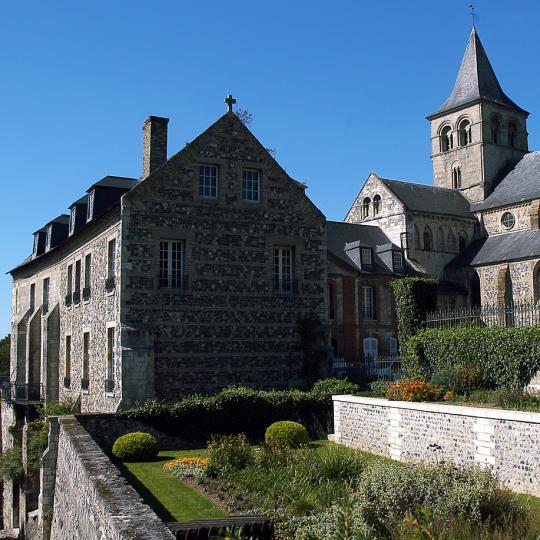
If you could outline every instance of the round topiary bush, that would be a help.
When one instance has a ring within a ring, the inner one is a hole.
[[[112,452],[114,456],[124,461],[140,461],[155,458],[159,452],[159,448],[155,437],[148,433],[142,432],[131,432],[117,438],[113,445]]]
[[[266,429],[265,436],[265,442],[270,445],[297,447],[306,444],[311,440],[305,427],[298,423],[293,421],[279,421],[272,424]]]

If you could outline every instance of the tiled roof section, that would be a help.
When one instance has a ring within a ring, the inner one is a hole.
[[[468,200],[458,191],[451,189],[403,181],[380,178],[383,183],[403,202],[407,209],[415,211],[471,218],[470,207]]]
[[[457,256],[449,263],[448,267],[475,266],[499,262],[502,263],[509,261],[540,256],[540,229],[534,229],[502,234],[492,236],[475,241],[462,253]]]
[[[109,175],[98,181],[88,188],[87,192],[89,192],[96,187],[103,187],[123,189],[129,190],[137,184],[139,183],[139,180],[133,178],[125,177],[111,176]]]
[[[392,245],[389,239],[379,227],[374,226],[327,221],[327,250],[339,259],[360,272],[366,273],[383,274],[391,274],[389,270],[380,260],[375,248],[384,245]],[[360,268],[345,252],[345,246],[350,247],[354,244],[364,247],[369,247],[373,249],[373,257],[374,263],[372,272]]]
[[[488,100],[514,109],[524,113],[528,114],[515,103],[503,92],[476,31],[473,26],[454,87],[449,97],[428,119],[439,115],[445,112],[465,105],[481,99]]]
[[[473,211],[490,209],[530,200],[540,198],[540,151],[536,151],[525,155],[517,164],[503,179],[495,188],[493,191],[484,201],[471,205],[471,210]]]

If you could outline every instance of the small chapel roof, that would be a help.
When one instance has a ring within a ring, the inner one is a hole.
[[[451,189],[399,180],[380,178],[381,182],[383,182],[409,210],[429,213],[434,214],[440,214],[471,218],[470,207],[468,200],[458,191]]]
[[[524,155],[523,157],[515,166],[499,183],[485,200],[471,205],[471,211],[485,210],[522,202],[534,199],[540,198],[540,151],[536,151]]]
[[[503,263],[508,261],[531,258],[540,256],[540,229],[533,229],[501,234],[483,238],[475,241],[467,247],[465,251],[458,255],[449,263],[448,267],[456,268],[466,266],[479,266],[492,263]]]
[[[429,120],[449,111],[481,99],[487,100],[516,110],[528,115],[527,111],[522,109],[505,94],[500,85],[474,26],[473,26],[470,36],[452,92],[446,101],[432,114],[428,116]]]

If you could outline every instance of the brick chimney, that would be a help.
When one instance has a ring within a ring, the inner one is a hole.
[[[150,174],[167,160],[167,126],[170,119],[156,116],[150,116],[145,119],[143,126],[144,139],[143,146],[143,171],[142,178],[146,178]]]

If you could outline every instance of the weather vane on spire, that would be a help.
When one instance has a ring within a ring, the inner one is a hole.
[[[476,16],[475,12],[475,8],[473,4],[470,4],[469,6],[470,12],[472,19],[473,27],[475,27]]]

